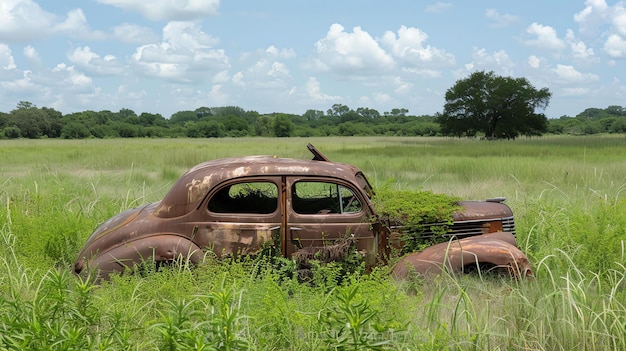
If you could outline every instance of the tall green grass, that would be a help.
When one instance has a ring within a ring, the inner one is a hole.
[[[439,138],[363,138],[171,140],[21,140],[0,142],[0,349],[163,350],[257,349],[262,350],[372,349],[449,350],[626,350],[625,266],[626,210],[626,164],[622,156],[626,141],[622,136],[552,137],[493,142]],[[310,141],[333,160],[360,166],[378,187],[395,178],[397,188],[430,190],[475,199],[505,195],[516,216],[519,245],[530,257],[536,272],[535,280],[514,281],[491,278],[441,276],[432,280],[391,281],[384,266],[371,274],[343,277],[341,286],[333,282],[334,266],[317,273],[316,285],[302,284],[259,261],[210,262],[195,269],[179,266],[143,276],[126,276],[95,286],[72,275],[69,268],[83,242],[99,223],[125,209],[160,199],[179,176],[194,164],[218,157],[257,154],[309,158],[305,145]]]

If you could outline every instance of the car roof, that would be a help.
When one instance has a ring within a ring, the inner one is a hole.
[[[217,159],[201,163],[193,167],[180,177],[163,199],[154,213],[161,217],[175,217],[186,213],[195,207],[206,195],[208,191],[218,184],[231,179],[252,176],[295,176],[302,175],[338,178],[357,184],[356,175],[362,173],[357,167],[347,164],[326,161],[285,158],[278,158],[271,156],[248,156]]]

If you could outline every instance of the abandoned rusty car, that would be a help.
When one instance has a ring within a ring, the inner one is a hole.
[[[291,258],[301,250],[314,251],[348,235],[368,267],[387,262],[391,248],[400,245],[402,226],[388,224],[381,218],[372,204],[373,189],[363,172],[355,166],[331,161],[309,143],[312,159],[277,158],[272,156],[254,156],[219,159],[198,164],[182,175],[161,201],[125,211],[102,223],[87,240],[74,265],[76,275],[94,271],[101,279],[149,260],[156,262],[171,262],[181,258],[193,264],[200,264],[208,253],[217,256],[256,254],[269,244],[275,253]],[[462,201],[446,234],[450,240],[404,256],[397,263],[392,275],[403,279],[413,272],[420,274],[439,273],[444,270],[460,273],[478,269],[501,269],[517,277],[533,275],[528,259],[516,245],[514,217],[509,207],[500,198],[483,201]]]

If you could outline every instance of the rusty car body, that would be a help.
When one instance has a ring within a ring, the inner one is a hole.
[[[368,268],[385,261],[393,245],[400,245],[402,226],[391,226],[380,219],[371,201],[374,192],[364,173],[355,166],[331,161],[313,146],[308,144],[314,159],[277,158],[272,156],[235,157],[208,161],[197,165],[181,176],[161,201],[122,212],[100,225],[87,240],[74,265],[74,273],[96,272],[100,278],[123,271],[145,261],[168,262],[183,259],[193,264],[200,264],[208,253],[220,257],[234,255],[256,254],[268,246],[283,257],[293,257],[299,250],[321,248],[331,242],[350,236]],[[454,220],[447,235],[455,243],[435,245],[417,253],[411,253],[401,259],[393,273],[395,277],[405,278],[413,271],[426,274],[449,270],[464,273],[470,267],[501,267],[519,277],[532,274],[528,260],[516,245],[514,217],[509,207],[499,199],[487,201],[461,201],[463,210],[454,214]]]

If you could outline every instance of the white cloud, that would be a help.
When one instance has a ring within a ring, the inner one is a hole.
[[[616,32],[623,37],[626,37],[626,9],[618,3],[612,12],[613,15],[612,22]]]
[[[135,24],[127,23],[122,24],[114,27],[113,32],[114,37],[125,43],[145,43],[154,42],[159,39],[157,35],[149,28],[140,26]]]
[[[55,19],[54,15],[45,11],[36,3],[30,0],[3,0],[0,4],[0,40],[8,42],[19,42],[44,38],[50,34],[50,28]]]
[[[565,48],[565,44],[563,40],[559,39],[555,29],[549,26],[545,26],[537,23],[533,23],[528,27],[526,31],[532,38],[525,40],[525,44],[534,47],[547,50],[554,51],[560,51]]]
[[[233,82],[241,87],[263,89],[275,89],[277,88],[284,89],[291,84],[292,77],[289,69],[286,63],[276,59],[287,57],[294,57],[290,50],[280,50],[273,45],[262,51],[258,51],[254,53],[248,53],[242,57],[242,64],[249,64],[246,69],[236,73],[233,78]]]
[[[434,13],[441,13],[451,9],[454,7],[453,4],[449,3],[441,2],[437,2],[436,3],[426,6],[425,11],[425,12]]]
[[[87,46],[84,47],[80,47],[68,54],[68,58],[71,62],[88,71],[94,73],[101,75],[119,75],[124,73],[124,71],[127,67],[119,62],[114,55],[107,55],[102,57],[94,52]]]
[[[51,72],[56,73],[63,79],[59,83],[63,85],[66,90],[77,92],[89,92],[93,90],[93,82],[91,78],[78,71],[72,66],[68,66],[64,64],[58,64]]]
[[[606,17],[610,16],[610,11],[608,6],[604,0],[586,0],[585,3],[586,7],[578,13],[574,15],[574,20],[579,23],[581,33],[588,35],[595,35],[598,27],[602,27],[608,22]]]
[[[428,35],[419,29],[412,27],[401,26],[396,37],[396,34],[390,31],[386,32],[381,40],[384,45],[389,48],[393,56],[401,59],[408,64],[422,67],[424,64],[432,66],[442,66],[453,65],[455,61],[454,56],[442,49],[435,48],[428,45],[424,46],[424,42],[428,39]]]
[[[395,84],[394,92],[399,95],[407,95],[411,92],[414,85],[413,83],[407,82],[403,80],[399,77],[396,77],[393,81],[394,86]]]
[[[502,50],[497,51],[490,54],[483,48],[474,48],[472,54],[472,62],[465,65],[467,72],[478,70],[494,71],[501,75],[513,75],[514,63],[506,52]]]
[[[67,33],[68,35],[79,38],[102,40],[106,38],[106,34],[100,31],[95,31],[91,29],[83,12],[81,9],[75,9],[68,12],[67,17],[64,21],[55,25],[53,30]]]
[[[158,44],[149,44],[138,47],[130,59],[137,72],[143,75],[177,81],[188,82],[205,80],[212,75],[220,72],[229,67],[228,59],[223,50],[211,48],[219,41],[203,32],[198,24],[193,22],[170,22],[163,28],[163,41]]]
[[[605,52],[612,58],[617,58],[621,59],[626,58],[626,42],[623,38],[616,34],[612,34],[606,41],[604,47]]]
[[[575,83],[589,83],[594,82],[598,80],[598,76],[594,74],[584,74],[578,71],[571,65],[567,65],[557,64],[556,68],[552,70],[556,75],[559,82],[568,84]]]
[[[337,96],[332,96],[322,93],[319,81],[313,77],[309,77],[305,85],[305,90],[308,97],[319,102],[329,102],[336,101],[341,98]]]
[[[501,28],[506,27],[518,21],[519,19],[518,17],[510,14],[500,14],[497,10],[493,9],[489,9],[485,11],[485,15],[491,22],[491,27],[497,28]]]
[[[12,70],[16,68],[16,67],[13,56],[12,57],[12,52],[8,45],[0,43],[0,68],[6,70]]]
[[[211,86],[211,89],[207,95],[207,96],[210,102],[211,100],[212,105],[225,105],[227,104],[229,100],[229,96],[223,92],[222,85],[218,84]],[[202,104],[197,104],[198,107]]]
[[[404,72],[416,75],[420,77],[427,78],[439,78],[442,76],[442,72],[438,70],[431,69],[427,69],[412,67],[404,67],[401,69],[403,73]]]
[[[377,74],[383,71],[389,70],[394,63],[390,55],[386,53],[370,35],[359,27],[353,28],[353,33],[345,32],[342,25],[334,23],[330,28],[325,38],[321,39],[315,45],[317,53],[317,67],[321,69],[335,72],[339,74],[346,75],[355,74],[360,75]]]
[[[279,58],[289,59],[294,58],[297,56],[294,50],[290,49],[284,49],[280,50],[274,46],[272,45],[265,50],[265,54],[269,54],[275,57],[281,57]]]
[[[586,7],[574,16],[575,21],[579,23],[581,33],[589,35],[598,36],[597,32],[601,32],[602,36],[607,38],[604,44],[604,51],[612,58],[626,58],[626,10],[622,2],[618,2],[612,6],[608,6],[605,0],[587,0],[585,3]]]
[[[541,59],[534,55],[530,55],[527,61],[529,66],[535,69],[539,68],[541,63]]]
[[[174,21],[199,19],[206,17],[218,15],[219,0],[153,0],[149,1],[143,0],[97,0],[98,2],[115,6],[125,10],[139,13],[143,16],[151,20],[158,21]]]
[[[584,59],[582,60],[592,59],[595,55],[593,48],[588,48],[586,44],[582,41],[577,39],[574,34],[573,30],[568,30],[565,38],[571,49],[573,57],[577,59]]]
[[[28,45],[24,48],[23,53],[24,51],[24,56],[31,62],[37,65],[41,65],[41,59],[36,49],[30,45]]]
[[[376,103],[381,104],[387,104],[394,100],[393,99],[389,94],[381,92],[375,92],[374,95],[373,99]]]
[[[2,87],[3,93],[8,95],[15,96],[23,96],[28,97],[35,96],[38,94],[46,95],[48,89],[42,87],[33,83],[31,80],[29,71],[25,71],[22,78],[14,80],[8,81],[0,81],[0,87]],[[22,101],[28,101],[25,97]]]

